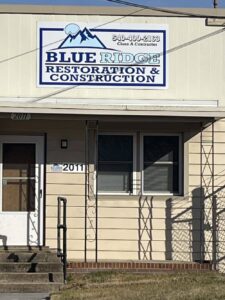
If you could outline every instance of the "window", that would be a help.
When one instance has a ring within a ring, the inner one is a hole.
[[[99,135],[98,142],[98,188],[99,192],[114,193],[132,193],[133,169],[133,135]]]
[[[180,185],[179,179],[180,177],[180,162],[179,164],[180,153],[179,136],[168,136],[164,135],[156,136],[155,135],[147,136],[147,135],[143,137],[143,187],[144,193],[173,194],[178,194],[180,191],[179,185]]]

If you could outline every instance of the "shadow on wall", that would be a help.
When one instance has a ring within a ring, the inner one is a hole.
[[[183,198],[169,198],[166,202],[166,206],[162,207],[157,207],[157,201],[152,197],[143,196],[139,198],[139,224],[138,258],[141,260],[151,260],[158,256],[161,257],[163,252],[166,260],[183,261],[207,262],[215,260],[215,254],[218,250],[215,246],[218,242],[218,237],[215,236],[215,222],[218,223],[218,214],[224,214],[225,221],[225,208],[219,212],[216,205],[211,204],[216,198],[211,195],[205,195],[204,189],[200,188],[195,188],[191,195]],[[157,250],[153,245],[158,243],[165,242],[165,247]],[[163,237],[157,231],[165,232],[165,241],[163,241]],[[162,214],[162,210],[165,210],[164,219],[158,213]],[[162,225],[164,221],[165,227],[165,231]],[[225,246],[224,248],[224,259],[225,257]]]
[[[201,261],[205,261],[204,252],[204,247],[205,243],[204,236],[204,220],[203,216],[204,208],[204,201],[201,200],[204,194],[204,190],[201,188],[197,188],[193,190],[191,199],[187,198],[181,200],[171,199],[166,200],[166,239],[165,243],[166,245],[166,249],[165,258],[168,260],[182,260],[199,262]]]

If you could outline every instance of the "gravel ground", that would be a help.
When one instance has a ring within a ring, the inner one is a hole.
[[[48,300],[50,299],[48,294],[44,293],[1,293],[0,296],[0,300]]]

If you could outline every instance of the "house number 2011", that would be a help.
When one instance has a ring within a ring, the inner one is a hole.
[[[64,163],[62,166],[62,171],[65,172],[84,172],[84,166],[83,164],[73,163]]]

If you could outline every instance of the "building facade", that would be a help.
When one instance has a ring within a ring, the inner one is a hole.
[[[218,24],[225,14],[224,10],[181,10],[175,14],[148,10],[108,8],[62,7],[55,8],[28,6],[0,6],[0,34],[3,45],[0,49],[0,155],[1,201],[0,224],[0,242],[4,245],[57,246],[57,196],[67,197],[68,259],[80,261],[146,261],[157,260],[213,262],[215,268],[223,270],[225,249],[224,223],[225,147],[225,61],[224,57],[225,47],[224,27],[208,26]]]

